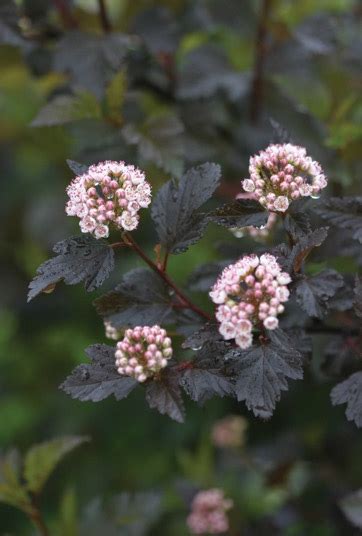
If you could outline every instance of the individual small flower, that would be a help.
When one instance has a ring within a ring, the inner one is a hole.
[[[282,271],[275,256],[266,253],[259,257],[255,254],[244,256],[235,263],[225,268],[212,288],[209,294],[213,302],[218,305],[215,316],[219,323],[219,331],[225,340],[234,339],[236,344],[243,349],[249,348],[252,344],[252,330],[254,326],[258,326],[262,322],[266,329],[273,330],[278,327],[278,315],[284,311],[284,303],[289,299],[289,291],[287,286],[291,281],[289,274]]]
[[[250,226],[239,228],[235,227],[230,229],[236,238],[241,238],[245,236],[249,236],[256,240],[261,241],[267,238],[275,225],[277,221],[277,216],[274,212],[270,212],[268,218],[266,225],[259,228],[258,227]]]
[[[116,361],[116,367],[119,374],[129,376],[134,378],[140,382],[144,382],[149,378],[154,376],[162,369],[166,366],[173,353],[171,344],[171,340],[167,335],[166,331],[157,325],[151,326],[138,326],[132,329],[127,329],[123,340],[117,343],[117,349],[115,353]]]
[[[123,162],[107,161],[90,166],[86,173],[75,178],[67,188],[67,192],[69,199],[66,206],[66,213],[71,216],[76,216],[80,218],[79,226],[82,232],[91,233],[98,239],[108,237],[111,225],[127,231],[133,230],[138,226],[139,218],[138,212],[141,208],[145,208],[151,203],[151,188],[145,177],[143,172],[131,165],[127,165]]]
[[[222,490],[216,488],[198,492],[194,498],[192,503],[191,512],[187,519],[187,524],[191,532],[198,535],[207,534],[220,534],[229,530],[229,521],[226,513],[233,505],[233,501],[225,498],[224,493]]]
[[[114,340],[119,340],[120,336],[121,336],[121,332],[114,327],[112,325],[109,321],[104,321],[105,335],[108,338]]]
[[[305,148],[287,143],[289,144],[272,144],[258,154],[250,158],[249,167],[250,177],[242,181],[242,185],[245,192],[253,192],[253,196],[266,208],[271,211],[284,212],[288,209],[290,203],[302,196],[319,197],[321,190],[327,186],[327,181],[320,164],[307,155]]]
[[[243,417],[238,415],[230,415],[220,420],[215,423],[212,430],[212,440],[214,445],[221,448],[235,448],[240,447],[244,444],[245,434],[248,424],[247,420]]]

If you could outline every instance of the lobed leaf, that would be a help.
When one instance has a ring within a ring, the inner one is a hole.
[[[337,405],[347,403],[346,416],[349,421],[354,421],[358,428],[362,427],[362,370],[353,374],[348,378],[334,387],[331,392],[332,405]]]
[[[316,275],[311,277],[304,277],[298,281],[296,287],[296,295],[298,303],[309,316],[323,318],[328,310],[328,302],[344,284],[343,277],[337,272],[331,269],[327,269]]]
[[[209,214],[209,221],[213,222],[228,228],[237,227],[244,227],[249,226],[260,227],[266,224],[269,214],[258,201],[250,199],[239,199],[218,208]]]
[[[175,315],[172,309],[171,299],[167,285],[163,282],[159,276],[150,270],[145,268],[137,268],[124,275],[121,283],[112,291],[96,299],[94,302],[97,312],[118,329],[128,326],[162,324],[172,323],[175,319]]]
[[[65,34],[63,38],[59,41],[54,58],[54,67],[56,71],[64,72],[70,75],[72,84],[75,89],[82,88],[91,92],[98,97],[102,97],[106,86],[113,76],[122,66],[130,45],[131,41],[130,37],[117,33],[111,33],[101,36],[96,35],[79,31],[72,31]]]
[[[172,419],[180,423],[184,421],[185,412],[184,405],[178,379],[178,374],[170,369],[165,371],[161,377],[152,381],[146,385],[146,399],[151,409],[156,409],[163,415],[167,415]]]
[[[233,360],[237,371],[236,383],[234,388],[238,401],[245,401],[247,408],[253,412],[255,416],[267,419],[271,417],[282,392],[288,390],[288,379],[301,380],[303,376],[302,366],[303,362],[303,356],[295,347],[295,340],[289,337],[287,333],[279,329],[267,332],[270,340],[265,344],[255,345],[247,350],[231,350],[225,357]]]
[[[151,162],[155,164],[166,172],[178,177],[182,174],[184,151],[181,137],[184,131],[184,126],[178,117],[174,113],[164,112],[159,114],[149,117],[141,124],[129,123],[121,129],[123,137],[128,144],[137,146],[139,159],[146,162]]]
[[[151,214],[156,227],[160,242],[168,251],[176,254],[186,250],[191,245],[201,238],[207,224],[207,218],[202,214],[196,212],[212,195],[219,184],[221,172],[219,165],[207,163],[191,169],[184,174],[179,181],[169,180],[159,191],[152,206]]]
[[[219,332],[216,324],[211,323],[207,323],[198,330],[192,334],[188,336],[182,345],[182,348],[188,348],[192,349],[196,351],[201,349],[204,344],[208,342],[215,342],[223,340]]]
[[[315,247],[319,247],[323,243],[326,238],[328,234],[328,226],[323,228],[319,228],[315,230],[309,234],[299,238],[298,242],[294,245],[287,259],[283,262],[283,266],[285,270],[289,272],[293,271],[298,272],[301,267],[303,262]]]
[[[188,279],[188,286],[191,291],[208,292],[212,286],[215,282],[220,273],[231,261],[216,261],[213,262],[202,264],[195,269],[190,275]]]
[[[289,211],[283,221],[285,230],[290,234],[295,242],[302,238],[311,233],[311,227],[310,220],[308,216],[305,212],[295,212]]]
[[[104,240],[97,240],[91,236],[87,235],[83,236],[75,236],[57,243],[52,250],[59,255],[48,260],[41,264],[37,270],[37,274],[29,285],[28,302],[42,292],[45,292],[62,280],[65,284],[72,285],[83,281],[87,291],[91,291],[102,285],[114,268],[114,251]]]
[[[178,74],[178,84],[177,93],[180,99],[198,99],[212,96],[221,91],[225,93],[231,100],[239,99],[245,95],[249,89],[250,85],[250,79],[249,75],[243,72],[234,71],[225,53],[217,46],[213,44],[206,44],[194,49],[188,53],[181,63]]]
[[[87,437],[77,436],[68,436],[48,441],[32,447],[26,454],[24,460],[24,476],[26,480],[26,486],[29,491],[38,494],[42,489],[55,468],[67,453],[75,449],[76,447],[89,440]]]
[[[232,382],[232,377],[223,358],[229,347],[224,341],[218,343],[210,340],[203,344],[201,350],[197,352],[195,358],[188,366],[183,369],[180,379],[180,383],[191,399],[202,404],[206,401],[214,396],[224,397],[225,396],[233,396],[234,392],[234,386]]]
[[[358,197],[349,197],[337,198],[339,197],[330,198],[322,202],[318,207],[314,209],[317,214],[334,226],[349,230],[351,233],[351,237],[362,243],[362,196]]]
[[[83,401],[87,401],[98,402],[112,395],[118,400],[126,398],[131,391],[135,388],[138,382],[130,377],[120,375],[117,371],[115,365],[115,348],[101,344],[97,344],[89,347],[86,351],[91,360],[91,364],[82,364],[76,367],[71,374],[60,387],[64,391],[73,398]]]

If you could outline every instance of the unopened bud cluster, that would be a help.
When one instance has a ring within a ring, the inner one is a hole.
[[[229,527],[229,522],[226,513],[233,505],[233,501],[225,498],[223,491],[215,488],[199,492],[193,499],[191,512],[187,519],[187,524],[190,530],[194,534],[219,534],[228,531]]]
[[[228,266],[223,271],[210,292],[210,297],[217,306],[216,318],[220,322],[219,331],[225,340],[234,339],[239,348],[246,349],[252,345],[252,328],[262,323],[266,329],[271,330],[278,328],[278,321],[277,316],[284,311],[284,303],[289,299],[289,291],[287,287],[291,280],[289,274],[282,271],[275,257],[270,254],[264,254],[259,257],[254,254],[243,257],[235,263]]]
[[[117,343],[117,349],[115,353],[116,361],[116,367],[119,374],[129,376],[135,378],[138,382],[143,382],[152,377],[165,367],[172,354],[171,340],[167,335],[166,330],[162,329],[158,325],[142,327],[138,326],[132,329],[126,329],[124,339]]]
[[[75,178],[67,188],[69,199],[66,206],[66,213],[71,216],[76,216],[80,218],[80,228],[83,233],[92,233],[97,239],[109,236],[109,227],[112,223],[117,229],[129,231],[133,230],[137,227],[139,219],[138,212],[141,208],[145,208],[151,203],[151,187],[145,179],[144,173],[133,166],[128,166],[123,162],[107,161],[90,166],[86,173]]]
[[[249,167],[250,177],[242,181],[242,185],[245,192],[253,193],[255,198],[266,208],[271,211],[285,212],[292,201],[304,196],[319,197],[321,190],[327,186],[327,181],[320,164],[307,155],[305,148],[287,143],[269,146],[258,154],[250,158]]]
[[[261,241],[265,240],[269,235],[275,224],[277,220],[277,216],[274,212],[270,212],[268,218],[266,225],[259,228],[258,227],[250,226],[240,228],[236,227],[231,228],[230,230],[236,238],[241,238],[246,236],[250,236],[252,238],[256,240]]]

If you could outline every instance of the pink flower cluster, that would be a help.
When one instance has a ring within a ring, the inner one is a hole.
[[[241,228],[235,227],[230,229],[236,238],[241,238],[247,235],[255,239],[256,240],[261,241],[267,238],[277,221],[277,216],[274,212],[270,212],[268,218],[266,225],[259,228],[253,226],[249,226]]]
[[[327,186],[327,181],[320,164],[307,155],[305,148],[289,144],[271,145],[257,155],[250,158],[249,167],[250,177],[242,181],[242,185],[245,192],[253,193],[255,197],[267,210],[285,212],[288,208],[290,202],[304,196],[319,197],[320,191]]]
[[[132,329],[126,329],[124,339],[117,343],[117,349],[115,353],[117,370],[119,374],[129,376],[135,378],[138,382],[143,382],[156,374],[163,368],[167,366],[168,359],[170,359],[172,355],[171,339],[167,335],[166,330],[162,329],[158,325],[142,327],[138,326]]]
[[[194,498],[192,504],[192,510],[187,519],[187,523],[190,530],[193,534],[218,534],[226,532],[229,528],[229,522],[226,513],[233,506],[233,502],[229,499],[225,499],[223,491],[215,488],[199,492]]]
[[[216,317],[220,323],[219,332],[226,340],[233,339],[240,348],[245,349],[252,345],[252,328],[262,322],[266,329],[271,330],[278,328],[277,315],[284,311],[283,303],[289,299],[289,291],[287,286],[291,281],[289,274],[282,271],[275,257],[270,254],[264,254],[259,257],[255,253],[242,258],[234,264],[232,264],[225,268],[211,290],[210,296],[214,303],[218,305]]]
[[[66,213],[71,216],[76,216],[80,218],[80,228],[83,233],[92,233],[97,239],[107,237],[109,233],[109,227],[112,223],[119,229],[130,231],[136,229],[139,219],[138,212],[141,208],[145,208],[151,203],[151,187],[145,179],[144,173],[133,166],[128,166],[123,162],[107,161],[90,166],[86,173],[75,178],[67,188],[67,192],[69,199],[66,206]]]
[[[245,433],[248,426],[248,422],[244,417],[237,415],[230,415],[214,423],[212,431],[212,441],[215,446],[222,448],[235,448],[240,447],[243,445],[245,438]]]

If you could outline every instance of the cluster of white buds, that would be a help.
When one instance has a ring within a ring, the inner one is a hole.
[[[226,513],[233,505],[233,501],[225,498],[224,493],[222,490],[216,488],[198,492],[193,500],[191,512],[187,519],[187,524],[190,530],[194,534],[218,534],[223,533],[229,530],[229,521]]]
[[[116,361],[116,367],[119,374],[129,376],[134,378],[140,382],[144,382],[149,378],[154,376],[162,369],[167,366],[168,361],[172,355],[171,339],[167,335],[166,331],[157,325],[152,326],[138,326],[132,329],[126,329],[124,339],[117,343],[117,349],[115,353]]]
[[[105,335],[108,338],[114,340],[119,340],[119,339],[121,335],[121,331],[116,328],[108,321],[104,321]]]
[[[219,331],[225,340],[234,339],[239,348],[246,349],[252,345],[252,328],[262,323],[266,329],[271,330],[278,328],[278,321],[277,316],[284,311],[284,303],[289,299],[289,291],[287,287],[291,280],[289,274],[281,270],[276,258],[270,254],[264,254],[259,257],[255,254],[251,254],[228,266],[223,271],[210,292],[210,296],[213,302],[218,305],[216,314],[216,318],[220,322]]]
[[[111,223],[118,229],[129,231],[133,230],[137,227],[139,219],[138,212],[141,208],[145,208],[151,203],[151,188],[143,172],[133,166],[128,166],[123,162],[107,161],[90,166],[86,173],[75,178],[67,188],[67,192],[69,199],[66,206],[66,213],[71,216],[76,216],[80,218],[80,228],[83,233],[92,233],[97,239],[109,236],[109,227]]]
[[[268,218],[266,225],[259,228],[258,227],[250,226],[240,228],[236,227],[230,228],[230,230],[236,238],[241,238],[246,236],[250,236],[252,238],[256,240],[261,241],[265,240],[269,235],[275,224],[277,220],[277,216],[274,212],[270,212]]]
[[[249,167],[250,177],[242,181],[244,192],[253,193],[254,197],[268,210],[284,212],[288,209],[290,202],[304,196],[319,197],[321,190],[327,186],[327,181],[320,164],[307,155],[305,148],[289,144],[272,144],[258,154],[250,158]]]

